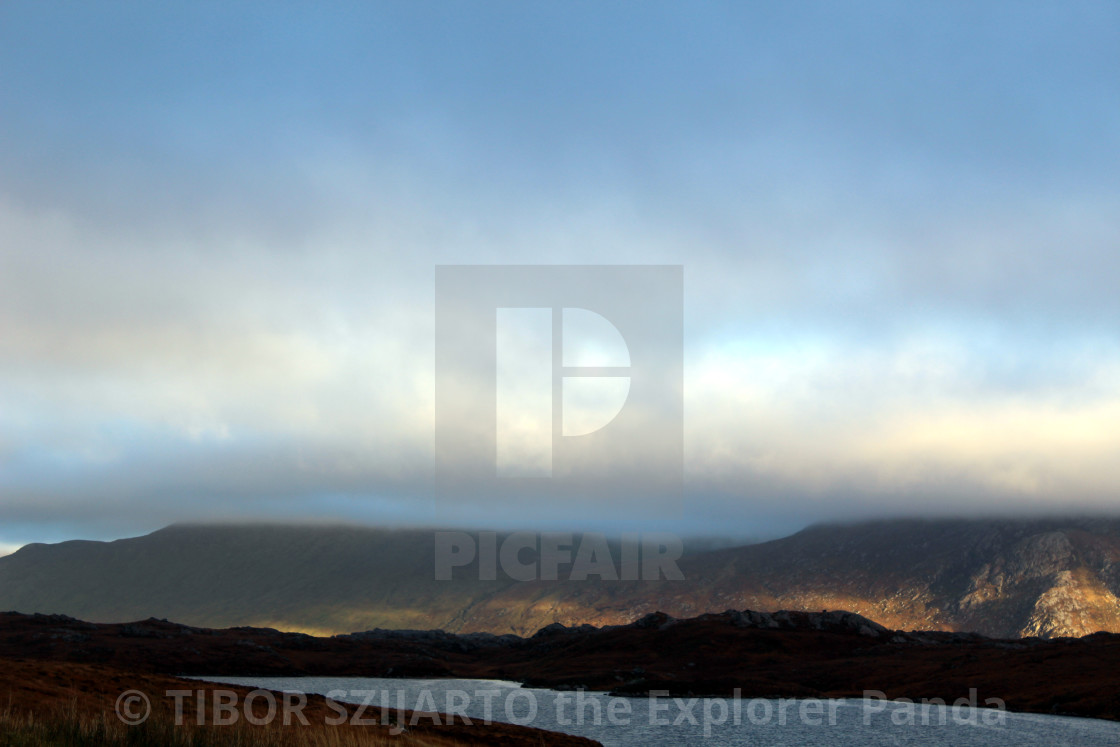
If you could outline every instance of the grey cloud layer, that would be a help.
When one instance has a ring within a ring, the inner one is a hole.
[[[868,5],[853,13],[707,10],[681,19],[667,5],[624,34],[617,5],[554,19],[552,11],[519,9],[505,25],[488,12],[462,19],[386,5],[306,22],[301,11],[255,26],[233,11],[208,26],[190,10],[137,10],[133,26],[109,14],[70,19],[13,3],[0,33],[0,67],[14,71],[0,103],[0,229],[0,528],[41,525],[112,526],[115,520],[146,528],[177,518],[269,515],[479,523],[489,497],[466,495],[453,507],[431,499],[433,266],[440,263],[680,263],[686,267],[686,477],[699,524],[778,522],[908,509],[1109,506],[1120,482],[1110,460],[1120,446],[1113,424],[1120,411],[1119,266],[1120,91],[1103,61],[1117,59],[1116,12],[1107,5],[914,8]],[[528,506],[510,522],[564,519],[558,506]],[[219,44],[215,28],[246,44]]]

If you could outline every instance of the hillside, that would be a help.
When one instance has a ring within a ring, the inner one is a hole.
[[[359,715],[365,724],[326,725],[344,707],[353,721],[357,706],[335,702],[329,708],[323,696],[310,694],[302,712],[308,723],[302,727],[295,718],[291,729],[268,723],[267,701],[260,698],[260,689],[174,678],[148,666],[136,672],[88,661],[93,658],[73,648],[64,660],[31,654],[18,644],[14,657],[0,654],[0,695],[5,701],[0,713],[0,743],[7,747],[57,747],[64,745],[140,747],[144,745],[216,747],[595,747],[601,743],[576,736],[499,722],[469,724],[446,715],[436,724],[430,715],[392,709],[382,717],[383,708],[368,706]],[[197,728],[199,693],[208,705],[233,693],[242,705],[254,690],[258,701],[254,714],[263,724],[255,726],[240,718],[236,724],[214,725],[215,713],[207,706],[201,714],[207,725]],[[144,693],[152,704],[152,717],[139,726],[126,727],[117,716],[118,697],[129,691]],[[35,617],[29,625],[0,614],[0,640],[14,628],[58,627],[60,622]],[[64,646],[89,633],[92,626],[71,620],[65,625],[70,641],[54,640]],[[197,696],[175,700],[171,693],[193,690]],[[174,725],[175,708],[182,708],[182,725]],[[408,734],[400,735],[395,724],[408,724]],[[274,702],[283,702],[280,693],[273,693]],[[135,643],[146,639],[124,638]]]
[[[605,691],[639,697],[659,689],[678,696],[842,698],[862,698],[866,691],[879,691],[872,697],[957,700],[992,706],[991,698],[1002,699],[1010,710],[1120,720],[1120,701],[1114,686],[1120,659],[1120,636],[1109,634],[1054,640],[1000,640],[964,633],[891,631],[852,612],[729,611],[682,620],[656,613],[624,626],[566,628],[555,624],[530,637],[450,634],[442,631],[371,631],[327,638],[244,627],[222,630],[197,628],[159,619],[104,626],[61,616],[0,614],[0,670],[14,658],[38,664],[30,679],[36,691],[71,683],[89,666],[114,677],[118,693],[128,679],[140,685],[152,674],[244,677],[248,672],[258,676],[461,678],[514,680],[532,686]],[[561,743],[559,735],[541,734],[541,743]],[[485,744],[522,744],[493,739]],[[82,682],[80,693],[92,691]]]
[[[340,633],[382,627],[528,634],[551,623],[604,625],[626,623],[658,610],[680,618],[730,609],[848,609],[896,629],[973,631],[996,637],[1082,635],[1101,630],[1120,632],[1120,521],[1099,519],[1037,520],[902,520],[812,527],[787,538],[759,544],[690,554],[679,562],[686,581],[635,582],[573,581],[479,581],[477,569],[458,568],[453,581],[435,581],[432,531],[334,527],[256,526],[172,526],[149,535],[112,542],[68,542],[55,545],[30,545],[0,560],[0,609],[32,613],[61,613],[102,623],[156,617],[202,626],[252,625],[321,633]]]
[[[68,614],[97,622],[112,622],[157,616],[200,625],[258,625],[315,632],[346,632],[373,627],[456,627],[455,620],[477,600],[493,594],[510,581],[490,583],[462,581],[439,583],[433,577],[434,534],[430,531],[275,525],[200,526],[174,525],[148,535],[109,542],[73,541],[51,545],[31,544],[0,560],[0,608],[21,611]]]

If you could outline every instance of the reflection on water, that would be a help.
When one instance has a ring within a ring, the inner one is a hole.
[[[968,747],[1085,746],[1120,745],[1120,724],[1099,720],[1017,713],[981,708],[899,703],[874,699],[854,700],[617,697],[595,692],[564,692],[520,687],[517,683],[492,680],[442,679],[214,677],[207,681],[326,695],[338,701],[424,711],[453,712],[476,721],[503,721],[589,737],[607,746],[674,747],[685,745],[783,745],[789,747],[863,747],[867,745],[907,745]]]

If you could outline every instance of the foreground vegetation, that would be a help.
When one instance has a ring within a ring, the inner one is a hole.
[[[298,727],[237,725],[199,727],[191,725],[176,726],[169,713],[157,713],[142,725],[129,727],[121,723],[113,716],[102,713],[97,715],[83,714],[72,708],[60,710],[47,717],[0,710],[0,747],[389,747],[450,747],[458,742],[428,736],[416,737],[406,733],[394,737],[350,727]]]

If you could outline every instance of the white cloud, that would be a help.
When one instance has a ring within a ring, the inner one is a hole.
[[[96,19],[102,34],[31,11],[13,22],[0,55],[17,74],[5,91],[0,162],[0,521],[161,521],[230,512],[317,512],[323,501],[357,514],[348,496],[401,507],[398,516],[442,516],[445,508],[422,500],[431,477],[433,408],[433,266],[438,263],[683,263],[686,283],[686,467],[696,513],[759,505],[779,494],[788,510],[845,512],[933,495],[968,511],[992,501],[1059,506],[1102,499],[1120,487],[1111,423],[1120,411],[1117,273],[1115,77],[1105,74],[1116,49],[1107,19],[1047,10],[1011,25],[967,22],[953,9],[908,12],[886,20],[855,15],[691,13],[614,38],[606,46],[581,15],[527,25],[416,17],[378,45],[367,34],[394,27],[373,17],[316,21],[274,18],[277,47],[229,46],[223,22],[152,14],[143,33],[145,64],[136,66],[135,25]],[[232,51],[217,69],[182,64],[175,51],[216,45]],[[476,53],[491,31],[512,42]]]

